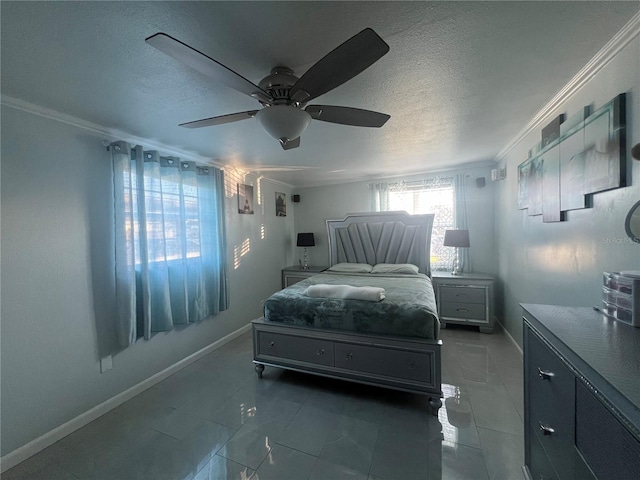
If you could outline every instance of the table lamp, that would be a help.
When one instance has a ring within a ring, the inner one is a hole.
[[[452,275],[462,275],[462,266],[460,260],[458,249],[461,248],[466,248],[470,247],[468,230],[446,230],[443,245],[446,246],[455,248],[454,258],[452,271]]]
[[[304,263],[302,269],[305,270],[309,270],[308,260],[308,256],[307,247],[311,247],[315,246],[314,235],[313,233],[298,233],[297,240],[297,247],[304,247]]]

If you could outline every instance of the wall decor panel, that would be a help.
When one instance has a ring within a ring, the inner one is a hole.
[[[565,217],[563,212],[590,207],[591,203],[585,196],[626,186],[625,137],[626,118],[625,105],[625,94],[622,93],[591,114],[589,107],[585,107],[564,125],[564,115],[560,115],[542,129],[542,142],[529,150],[529,158],[518,166],[518,209],[526,209],[529,216],[542,215],[545,223],[563,221]]]

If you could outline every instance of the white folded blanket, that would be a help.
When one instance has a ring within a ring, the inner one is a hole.
[[[354,299],[377,302],[385,299],[385,288],[365,286],[361,287],[356,287],[348,285],[339,285],[317,284],[308,287],[303,294],[312,297],[350,299]]]

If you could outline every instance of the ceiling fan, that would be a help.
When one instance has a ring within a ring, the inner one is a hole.
[[[333,50],[315,64],[299,78],[294,75],[292,70],[283,66],[273,67],[271,74],[262,79],[257,85],[215,60],[182,42],[164,33],[157,33],[147,38],[147,43],[188,66],[238,91],[254,98],[262,104],[262,109],[217,116],[180,124],[188,129],[219,125],[255,117],[269,134],[278,140],[285,151],[300,146],[300,136],[309,124],[311,119],[346,125],[366,127],[382,127],[390,117],[386,114],[349,107],[325,105],[307,105],[308,102],[348,81],[369,67],[389,51],[389,47],[371,28],[366,28]]]

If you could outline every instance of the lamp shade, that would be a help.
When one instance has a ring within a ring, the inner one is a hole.
[[[450,247],[470,247],[469,236],[468,230],[446,230],[445,232],[444,241],[443,245]]]
[[[313,233],[299,233],[297,237],[297,246],[300,247],[311,247],[315,246],[314,235]]]
[[[259,122],[267,133],[278,140],[293,140],[299,137],[304,131],[310,123],[311,117],[307,112],[298,108],[287,105],[274,105],[272,106],[263,108],[256,113],[256,117]]]

